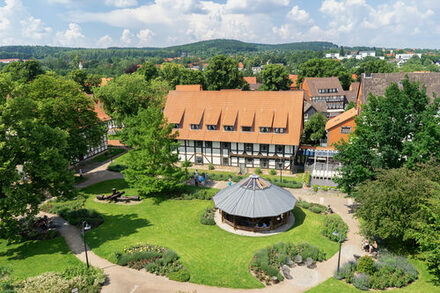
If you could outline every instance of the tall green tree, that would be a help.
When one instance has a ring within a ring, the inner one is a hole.
[[[235,59],[221,55],[219,55],[210,59],[207,70],[205,72],[206,85],[208,90],[233,89],[237,89],[241,88],[244,84],[242,72],[238,70],[238,63]]]
[[[168,82],[170,88],[175,89],[176,85],[180,85],[199,84],[203,85],[203,76],[201,71],[184,68],[175,63],[167,63],[163,64],[159,74],[162,79]]]
[[[344,90],[348,89],[351,83],[351,76],[347,70],[342,65],[338,60],[326,59],[321,59],[315,58],[307,61],[299,66],[298,75],[298,79],[297,83],[302,83],[305,77],[338,77]]]
[[[356,185],[368,179],[374,179],[376,170],[398,168],[405,165],[413,166],[417,163],[425,162],[432,157],[440,158],[440,129],[440,118],[438,114],[440,107],[440,99],[436,98],[431,104],[425,88],[419,89],[419,83],[404,79],[402,83],[402,89],[395,83],[387,88],[383,97],[370,95],[367,104],[363,106],[361,114],[356,120],[357,126],[349,142],[342,142],[336,146],[339,152],[336,157],[343,165],[341,169],[341,177],[335,179],[340,188],[348,192],[352,192]]]
[[[34,113],[38,106],[38,102],[26,97],[19,97],[8,100],[5,104],[0,106],[0,237],[14,240],[18,235],[18,218],[25,216],[32,217],[38,213],[38,206],[48,195],[67,198],[71,197],[75,193],[74,186],[74,178],[72,172],[68,170],[69,162],[65,155],[68,150],[68,135],[67,131],[44,124],[34,118]],[[16,105],[20,105],[19,109],[20,113],[18,117]]]
[[[264,65],[264,69],[260,73],[261,78],[263,83],[259,90],[272,91],[289,90],[292,83],[292,80],[289,79],[289,75],[286,69],[283,65],[275,64]]]
[[[325,139],[326,135],[325,124],[326,126],[327,121],[327,117],[322,113],[315,113],[310,117],[309,121],[305,122],[302,137],[303,143],[313,145],[319,145],[321,139]]]
[[[176,140],[177,134],[172,134],[173,126],[167,123],[160,108],[151,106],[149,108],[139,110],[137,115],[126,119],[124,131],[127,145],[133,149],[129,153],[127,162],[128,168],[123,171],[126,180],[132,187],[137,189],[141,195],[152,195],[170,191],[183,186],[186,176],[184,171],[175,165],[178,161],[178,156],[177,151],[179,144]]]
[[[358,65],[358,67],[354,70],[358,77],[359,81],[362,73],[389,73],[397,71],[397,65],[394,63],[390,63],[384,60],[378,59],[370,60],[369,58],[369,61],[364,62]]]
[[[146,81],[148,82],[154,79],[159,76],[159,71],[154,64],[148,61],[144,63],[143,63],[141,67],[137,70],[137,73],[143,75]]]
[[[433,161],[424,164],[418,165],[414,170],[404,167],[398,169],[384,170],[379,171],[376,179],[367,181],[361,184],[356,194],[356,199],[360,204],[356,212],[357,216],[363,219],[363,229],[370,236],[377,236],[391,243],[402,243],[408,248],[414,248],[419,249],[438,283],[440,279],[440,165]]]
[[[32,81],[34,79],[39,75],[44,73],[41,63],[35,60],[30,60],[23,62],[13,62],[9,64],[3,68],[2,72],[6,73],[10,73],[10,75],[13,81],[28,82]]]
[[[100,145],[102,137],[106,130],[105,126],[101,123],[93,109],[93,101],[81,91],[79,87],[74,81],[50,74],[44,74],[39,76],[31,82],[17,87],[10,96],[10,100],[8,106],[16,120],[20,121],[24,119],[24,112],[20,109],[23,107],[21,98],[27,98],[33,101],[32,105],[35,109],[25,114],[34,119],[43,125],[46,125],[52,128],[58,128],[68,133],[68,142],[65,155],[68,160],[73,163],[86,154],[90,148]]]
[[[162,104],[164,100],[164,96],[168,93],[169,87],[165,81],[154,80],[150,82],[146,81],[143,75],[135,73],[136,74],[126,74],[122,75],[116,79],[111,81],[105,86],[94,88],[94,95],[103,102],[105,108],[112,118],[121,123],[128,117],[137,114],[139,108],[146,108],[152,105],[157,106]]]

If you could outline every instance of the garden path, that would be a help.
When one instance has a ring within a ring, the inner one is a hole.
[[[220,288],[197,284],[176,282],[153,274],[116,265],[104,259],[89,251],[88,256],[90,264],[103,269],[108,279],[102,290],[103,293],[110,292],[193,292],[220,293],[233,291],[238,293],[269,292],[303,292],[323,282],[332,276],[337,266],[338,254],[333,255],[329,260],[317,264],[316,269],[308,269],[303,266],[297,266],[291,269],[292,280],[286,280],[276,285],[266,287],[262,289],[240,289]],[[353,259],[353,254],[363,255],[361,248],[362,238],[359,234],[359,224],[353,213],[353,200],[337,192],[314,192],[307,189],[287,189],[298,198],[306,201],[318,203],[325,205],[330,205],[334,212],[340,215],[347,224],[349,228],[347,240],[343,243],[341,257],[341,264]],[[48,215],[55,218],[61,234],[71,250],[81,261],[85,262],[84,242],[78,229],[56,215]],[[99,170],[95,169],[88,172],[89,179],[78,186],[84,187],[110,179],[122,178],[121,174],[107,171],[106,166],[102,165]],[[213,187],[222,188],[226,186],[227,182],[216,182]]]

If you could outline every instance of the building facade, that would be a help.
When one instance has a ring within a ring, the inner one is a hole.
[[[179,147],[178,151],[181,162],[187,160],[196,165],[210,164],[243,168],[274,168],[295,171],[295,159],[298,152],[303,124],[303,105],[304,93],[300,91],[280,91],[276,92],[262,91],[245,91],[235,90],[205,91],[198,89],[181,86],[169,93],[164,111],[169,123],[173,124],[178,134]]]

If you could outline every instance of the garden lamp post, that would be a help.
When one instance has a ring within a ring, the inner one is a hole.
[[[84,247],[86,259],[87,268],[89,268],[88,256],[87,252],[87,248],[85,236],[85,231],[87,231],[91,229],[91,226],[85,221],[83,221],[82,226],[82,232],[84,243]]]
[[[283,161],[281,161],[280,172],[280,183],[282,183],[282,173],[283,165],[284,165]]]
[[[340,266],[341,249],[342,241],[342,232],[341,234],[338,230],[334,229],[336,230],[332,233],[334,236],[339,236],[339,247],[338,262],[337,271],[339,274]]]

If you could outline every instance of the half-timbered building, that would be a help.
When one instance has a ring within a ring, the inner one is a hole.
[[[178,152],[180,161],[188,160],[197,165],[208,164],[246,168],[272,168],[290,170],[295,171],[294,164],[299,147],[301,134],[303,127],[303,113],[304,91],[243,91],[237,90],[203,91],[200,87],[192,86],[177,86],[175,91],[170,91],[164,111],[169,123],[173,124],[178,134],[180,145]]]

